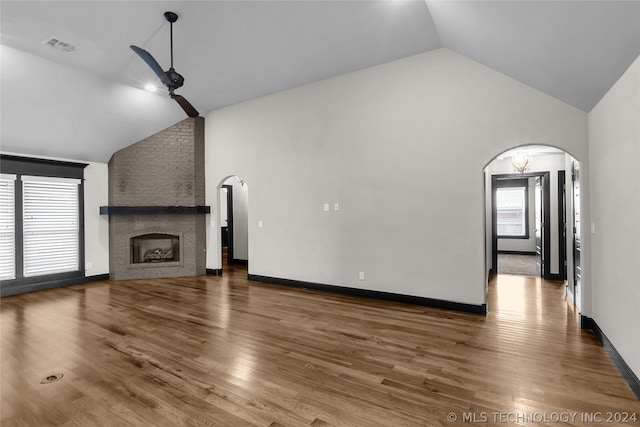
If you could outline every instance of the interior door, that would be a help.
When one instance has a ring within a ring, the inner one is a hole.
[[[573,276],[573,285],[574,305],[579,306],[579,295],[581,288],[581,235],[580,228],[581,230],[580,183],[579,179],[580,175],[579,163],[575,160],[572,166],[573,202],[573,257],[574,261]]]
[[[540,176],[536,176],[535,179],[535,234],[536,256],[536,272],[539,277],[544,277],[545,272],[544,269],[544,249],[544,227],[545,227],[543,211],[543,178]]]

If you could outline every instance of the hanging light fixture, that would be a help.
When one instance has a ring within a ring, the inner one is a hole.
[[[530,170],[530,168],[532,161],[532,157],[529,153],[525,152],[517,152],[511,159],[512,165],[516,171],[522,174],[523,173]]]

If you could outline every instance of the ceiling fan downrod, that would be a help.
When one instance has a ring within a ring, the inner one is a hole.
[[[177,21],[178,20],[178,16],[177,14],[173,12],[168,11],[164,13],[165,20],[166,19],[170,24],[170,52],[171,62],[170,69],[172,70],[174,69],[173,64],[173,23]]]

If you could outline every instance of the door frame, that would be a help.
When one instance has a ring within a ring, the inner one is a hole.
[[[580,162],[575,159],[572,163],[571,177],[572,187],[572,195],[571,199],[572,207],[572,216],[571,220],[572,238],[573,263],[572,286],[573,300],[574,306],[580,308],[581,304],[578,304],[578,291],[582,284],[582,214],[581,201],[582,193],[580,175]],[[578,213],[576,216],[576,206]],[[575,222],[577,218],[578,223]]]
[[[228,254],[227,260],[228,264],[232,264],[234,257],[234,244],[233,213],[233,185],[224,184],[221,188],[227,189],[226,193],[227,203],[226,202],[227,210],[227,248]]]
[[[567,279],[567,245],[566,232],[567,228],[566,205],[566,174],[564,170],[560,170],[558,173],[558,231],[559,251],[559,273],[555,280],[564,281]]]
[[[491,201],[492,245],[492,266],[490,272],[491,275],[497,275],[498,259],[497,213],[496,198],[497,184],[499,180],[518,179],[542,176],[542,191],[543,215],[544,229],[542,250],[543,260],[543,278],[550,279],[550,267],[551,261],[550,256],[550,190],[549,186],[550,180],[550,171],[543,172],[533,172],[518,174],[501,174],[491,175]]]
[[[546,227],[542,224],[545,224],[544,217],[544,179],[540,176],[536,176],[534,179],[535,192],[536,196],[535,209],[536,210],[535,215],[540,217],[541,222],[540,226],[544,230]],[[546,258],[544,253],[543,243],[545,239],[540,230],[540,232],[536,229],[535,233],[536,257],[536,269],[537,277],[544,277],[543,274],[546,270],[543,262]],[[539,197],[539,204],[537,198]]]

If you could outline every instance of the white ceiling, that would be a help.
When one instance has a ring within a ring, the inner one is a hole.
[[[28,62],[39,69],[18,70],[3,57],[2,72],[8,76],[41,78],[48,75],[64,75],[60,67],[81,71],[85,91],[91,88],[90,78],[100,79],[100,90],[119,84],[137,88],[158,79],[128,47],[132,43],[149,51],[166,70],[169,64],[169,27],[162,14],[169,9],[181,16],[174,26],[174,68],[186,78],[185,87],[178,89],[203,115],[213,109],[441,47],[452,49],[585,111],[589,111],[640,53],[640,1],[402,1],[268,1],[1,1],[0,6],[0,43],[39,57]],[[84,155],[86,160],[106,161],[115,150],[168,125],[167,119],[185,117],[180,108],[169,100],[153,95],[159,102],[153,116],[140,112],[144,125],[126,132],[117,126],[132,107],[91,116],[102,131]],[[38,86],[38,93],[25,96],[24,91],[5,90],[9,77],[3,77],[2,149],[8,151],[68,157],[78,149],[58,141],[37,144],[39,134],[29,138],[10,128],[27,110],[25,98],[37,103],[37,97],[63,83],[47,82]],[[79,47],[73,54],[59,52],[41,43],[51,36]],[[57,113],[77,117],[87,113],[60,102]],[[89,129],[75,127],[65,135],[65,139],[90,136]]]
[[[497,157],[498,160],[502,160],[506,158],[510,158],[515,156],[520,153],[527,153],[533,156],[558,155],[564,155],[565,151],[558,149],[554,147],[541,145],[528,145],[526,146],[520,147],[509,150],[503,153]]]
[[[453,1],[447,2],[429,1],[428,4],[442,42],[447,47],[542,91],[584,111],[589,112],[640,53],[640,1]]]
[[[180,16],[174,26],[174,67],[186,78],[185,86],[179,90],[203,114],[213,109],[430,50],[442,46],[424,1],[397,2],[363,1],[187,1],[161,2],[151,1],[25,2],[2,2],[1,22],[2,44],[19,49],[136,87],[143,87],[146,81],[159,81],[128,47],[133,44],[150,52],[165,69],[169,68],[169,26],[162,14],[169,9]],[[40,43],[51,36],[78,46],[78,50],[71,54],[58,52]]]

